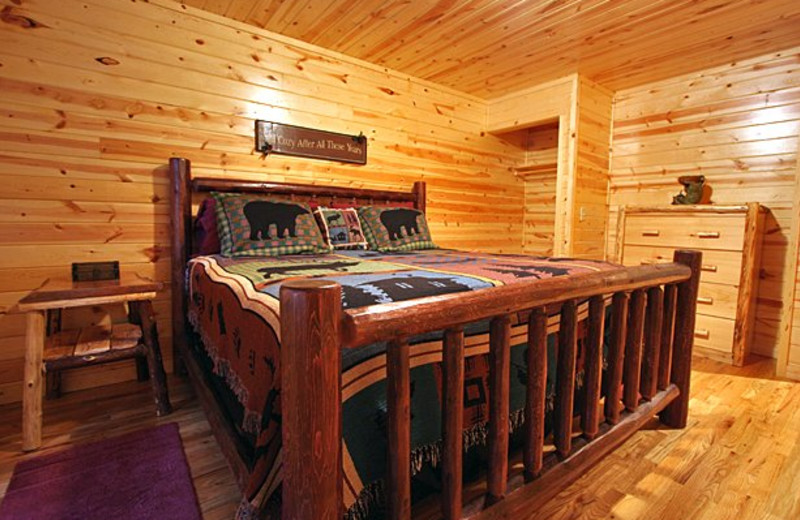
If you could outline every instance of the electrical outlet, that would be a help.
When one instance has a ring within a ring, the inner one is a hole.
[[[579,222],[581,222],[585,221],[586,215],[586,211],[585,207],[580,207],[579,210]]]

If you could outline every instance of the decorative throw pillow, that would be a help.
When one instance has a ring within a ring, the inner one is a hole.
[[[330,248],[325,243],[309,207],[305,204],[255,195],[216,193],[211,193],[216,202],[217,225],[222,255],[234,257],[260,255],[274,256],[304,253],[316,253],[329,252]]]
[[[357,210],[370,248],[384,252],[414,250],[433,249],[437,247],[432,241],[424,213],[416,209],[397,207],[364,206]]]
[[[335,249],[366,249],[368,245],[358,216],[357,210],[353,208],[339,209],[334,209],[322,207],[314,212],[326,242]]]

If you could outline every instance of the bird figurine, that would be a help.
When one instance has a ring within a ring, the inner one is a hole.
[[[677,195],[673,196],[672,205],[679,205],[696,204],[701,203],[703,198],[705,177],[701,175],[696,176],[683,176],[679,177],[678,182],[683,185],[684,189],[682,192]]]

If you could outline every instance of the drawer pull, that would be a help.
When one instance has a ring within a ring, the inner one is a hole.
[[[698,238],[720,238],[720,232],[713,231],[711,232],[698,232],[697,235]]]
[[[713,272],[717,272],[719,268],[715,265],[710,265],[706,264],[701,266],[701,271]]]
[[[710,336],[710,331],[706,329],[696,329],[694,332],[694,336],[699,338],[708,339]]]
[[[713,298],[711,297],[698,297],[697,299],[697,303],[712,305],[713,303]]]
[[[643,230],[642,232],[642,236],[649,236],[656,237],[660,236],[660,231],[658,230]]]

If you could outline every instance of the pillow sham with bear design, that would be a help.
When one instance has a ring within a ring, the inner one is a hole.
[[[361,225],[356,208],[332,208],[322,207],[314,211],[315,216],[323,233],[323,237],[329,245],[335,249],[367,249],[368,245]]]
[[[324,253],[330,251],[322,236],[309,206],[305,204],[256,195],[231,194],[214,192],[211,196],[216,200],[217,229],[219,235],[222,255],[231,257],[264,255],[275,256],[305,253]]]
[[[358,212],[366,238],[371,249],[383,252],[433,249],[438,248],[432,241],[424,213],[418,210],[404,207],[391,207],[366,206],[358,208]]]

